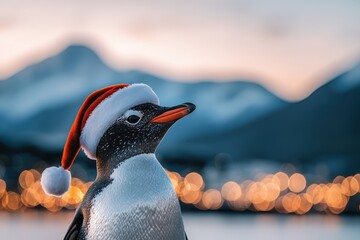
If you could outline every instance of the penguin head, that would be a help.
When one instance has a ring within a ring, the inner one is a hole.
[[[106,131],[100,140],[96,151],[97,159],[99,162],[110,161],[112,157],[116,156],[117,162],[121,158],[124,160],[133,156],[144,153],[154,153],[157,147],[168,130],[177,120],[189,114],[195,110],[195,105],[191,103],[186,103],[172,107],[165,107],[150,103],[145,103],[133,107],[124,112]]]

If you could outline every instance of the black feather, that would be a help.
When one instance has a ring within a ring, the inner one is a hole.
[[[82,227],[84,218],[80,207],[79,207],[76,212],[73,220],[69,227],[69,228],[64,238],[64,240],[77,240],[79,237],[80,232]]]

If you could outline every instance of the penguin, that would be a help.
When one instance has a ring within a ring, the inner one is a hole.
[[[156,157],[155,152],[159,144],[171,126],[178,120],[194,111],[196,107],[191,103],[186,103],[171,107],[160,106],[157,96],[149,86],[144,84],[119,84],[102,89],[90,94],[80,109],[65,144],[61,167],[52,167],[45,169],[41,177],[41,184],[45,192],[50,195],[61,196],[68,190],[71,178],[69,170],[81,147],[89,158],[96,160],[97,175],[95,180],[85,195],[82,202],[78,208],[65,236],[64,240],[77,239],[84,239],[91,240],[95,239],[108,240],[124,239],[143,240],[183,240],[187,239],[184,227],[179,201],[168,176]]]

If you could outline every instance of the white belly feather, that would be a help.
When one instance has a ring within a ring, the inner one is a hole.
[[[87,236],[88,239],[100,239],[104,240],[123,239],[137,239],[148,240],[164,239],[181,240],[185,239],[183,223],[180,209],[177,197],[169,180],[164,170],[156,158],[154,154],[141,154],[125,161],[118,166],[111,175],[113,182],[106,187],[93,199]]]

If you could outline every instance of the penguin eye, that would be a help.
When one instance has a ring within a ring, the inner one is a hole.
[[[136,124],[140,119],[140,117],[135,115],[131,115],[125,120],[128,122],[132,124]]]
[[[136,124],[140,121],[142,117],[142,113],[138,111],[130,110],[129,110],[124,114],[125,120],[125,121],[131,124],[131,125],[135,125]]]

